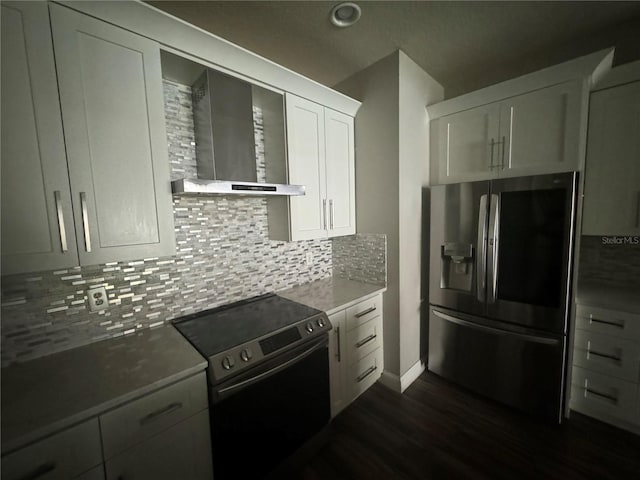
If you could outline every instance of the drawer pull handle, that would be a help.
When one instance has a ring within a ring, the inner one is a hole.
[[[341,358],[340,339],[340,327],[336,327],[336,337],[337,345],[336,352],[337,361],[340,362],[341,362]]]
[[[615,404],[619,403],[618,402],[618,398],[612,395],[599,392],[590,388],[586,387],[584,392],[587,392],[593,395],[595,395],[608,400]]]
[[[360,318],[376,310],[376,307],[374,306],[367,309],[362,312],[355,314],[355,318]]]
[[[164,408],[149,414],[139,420],[140,425],[144,425],[162,416],[166,415],[175,411],[182,408],[183,404],[180,402],[176,402],[170,404]]]
[[[358,383],[362,381],[367,377],[377,370],[377,366],[374,365],[368,369],[364,373],[357,377],[357,381]]]
[[[589,355],[594,355],[600,357],[609,359],[615,361],[616,363],[620,363],[622,362],[622,358],[614,355],[608,354],[603,353],[592,350],[588,347],[587,352],[587,358],[589,358]]]
[[[49,462],[39,466],[31,472],[19,478],[19,480],[34,480],[43,476],[55,470],[56,466],[56,462]]]
[[[590,323],[598,323],[613,326],[622,329],[624,329],[624,324],[621,324],[616,322],[604,320],[596,318],[594,318],[591,314],[590,317]]]
[[[356,343],[356,347],[359,348],[363,346],[373,340],[377,338],[377,335],[375,334],[371,334],[373,335],[370,335],[364,339]]]

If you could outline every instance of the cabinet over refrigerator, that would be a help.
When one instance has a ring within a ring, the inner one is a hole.
[[[435,186],[431,193],[430,289],[428,370],[484,395],[543,418],[561,422],[565,371],[567,323],[570,301],[577,179],[577,172]]]

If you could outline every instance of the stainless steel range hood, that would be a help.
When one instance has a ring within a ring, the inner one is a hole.
[[[305,186],[260,182],[257,176],[256,146],[253,112],[253,86],[247,82],[211,69],[206,69],[192,87],[197,169],[198,179],[183,179],[172,181],[172,192],[179,194],[305,195]],[[282,95],[270,93],[279,97],[281,119],[275,133],[264,132],[265,142],[270,135],[280,135],[279,145],[284,146],[284,125],[282,103]],[[276,158],[266,159],[283,165],[274,167],[273,171],[284,172],[285,157],[284,148],[281,148]],[[284,180],[280,174],[278,180]]]

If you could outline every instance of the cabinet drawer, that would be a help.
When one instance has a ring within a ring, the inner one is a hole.
[[[136,400],[105,414],[100,417],[100,425],[102,430],[104,454],[106,460],[134,445],[207,408],[206,374],[202,372],[194,376]]]
[[[348,368],[346,389],[349,395],[351,401],[353,400],[378,380],[382,373],[383,369],[383,349],[379,348],[363,358]]]
[[[363,301],[346,309],[346,325],[347,331],[357,327],[374,318],[377,316],[382,315],[382,298],[380,294]]]
[[[609,416],[632,423],[637,417],[637,384],[597,373],[578,367],[574,367],[572,375],[571,396],[571,409],[606,420]]]
[[[363,358],[381,346],[382,338],[382,317],[379,316],[347,332],[347,344],[346,349],[349,365]]]
[[[636,314],[593,307],[578,304],[576,307],[576,328],[601,333],[622,337],[626,339],[640,341],[640,315]]]
[[[101,464],[102,460],[99,428],[97,418],[63,431],[36,443],[3,457],[1,471],[3,480],[18,480],[34,478],[41,480],[52,480],[73,478],[90,469]]]
[[[638,382],[640,366],[640,343],[635,342],[608,335],[577,329],[575,331],[573,364],[597,372],[634,382]]]
[[[210,432],[208,410],[204,410],[199,413],[134,447],[114,457],[106,462],[106,480],[137,479],[171,479],[212,480],[212,470]]]

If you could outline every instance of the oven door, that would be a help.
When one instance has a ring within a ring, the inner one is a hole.
[[[330,417],[329,371],[328,356],[328,335],[324,335],[290,350],[244,373],[211,388],[211,412],[214,476],[217,480],[232,479],[261,479],[328,424]]]

